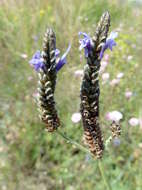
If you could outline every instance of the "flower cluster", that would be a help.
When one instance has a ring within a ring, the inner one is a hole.
[[[87,34],[83,32],[78,32],[79,38],[79,50],[84,49],[84,54],[86,58],[87,62],[86,66],[84,70],[78,70],[73,74],[78,78],[82,78],[82,82],[80,94],[81,100],[80,112],[74,113],[71,118],[72,122],[75,124],[79,123],[82,118],[84,130],[84,136],[91,153],[97,158],[99,159],[102,157],[104,148],[103,138],[99,121],[99,97],[100,93],[98,77],[99,77],[99,73],[102,73],[102,78],[104,82],[109,81],[110,75],[109,73],[103,73],[107,65],[108,63],[109,56],[106,55],[104,63],[100,65],[100,62],[104,56],[104,52],[108,49],[112,50],[114,46],[116,46],[115,38],[119,35],[115,32],[113,32],[107,37],[108,32],[110,24],[110,16],[108,12],[105,12],[102,16],[96,30],[95,36],[92,38]],[[60,57],[60,50],[56,48],[56,37],[51,28],[45,34],[43,49],[42,53],[38,50],[33,56],[29,62],[39,74],[39,86],[38,90],[39,96],[38,101],[41,118],[44,123],[46,123],[48,131],[51,132],[55,131],[60,125],[60,122],[56,108],[56,105],[54,99],[54,93],[56,85],[56,77],[57,73],[67,62],[66,58],[71,48],[70,43],[64,54]],[[107,119],[113,121],[111,128],[112,129],[113,137],[116,137],[120,135],[120,127],[117,123],[124,117],[119,111],[114,111],[107,114]],[[123,73],[119,73],[117,77],[119,81],[123,77]],[[53,72],[45,72],[48,70],[55,71]],[[101,66],[102,70],[100,70],[100,66]]]
[[[40,51],[39,50],[37,51],[36,52],[33,56],[31,60],[29,61],[30,65],[32,65],[36,71],[39,71],[40,69],[44,69],[45,66],[43,62],[43,59],[42,59]]]
[[[88,57],[89,54],[92,49],[92,43],[93,45],[91,37],[87,34],[83,32],[79,32],[79,36],[83,35],[83,38],[79,40],[80,45],[79,50],[82,50],[84,48],[85,53],[85,57]],[[113,46],[116,46],[115,38],[119,35],[118,34],[117,32],[111,32],[107,39],[105,43],[102,47],[102,49],[101,49],[99,58],[102,59],[105,51],[108,49],[110,49],[112,52]]]
[[[83,35],[83,38],[79,40],[80,45],[79,49],[80,51],[84,48],[85,57],[88,57],[89,54],[92,49],[92,41],[91,37],[87,34],[83,32],[79,32],[79,37]]]
[[[43,59],[39,50],[33,55],[33,56],[31,60],[29,61],[30,65],[32,65],[36,71],[40,71],[38,70],[43,69],[44,71],[45,66],[43,60]],[[66,57],[69,52],[71,48],[71,44],[70,43],[66,51],[62,56],[61,59],[59,56],[60,52],[57,48],[55,51],[56,61],[56,71],[58,72],[63,66],[63,65],[67,63]]]
[[[109,112],[106,114],[106,118],[108,121],[112,121],[119,122],[123,117],[122,113],[116,110],[115,110],[111,112]]]
[[[61,51],[57,49],[55,50],[56,62],[56,71],[58,72],[67,62],[66,57],[69,52],[71,48],[71,44],[70,43],[66,51],[62,56],[61,59],[59,56],[60,52]]]
[[[119,35],[118,34],[117,32],[111,32],[107,39],[105,44],[103,46],[100,53],[100,59],[102,59],[104,54],[105,50],[110,49],[112,52],[113,46],[116,46],[115,38]]]

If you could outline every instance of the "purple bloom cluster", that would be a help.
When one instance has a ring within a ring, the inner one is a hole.
[[[81,51],[84,47],[85,57],[88,57],[89,53],[92,49],[92,42],[91,37],[87,34],[83,32],[79,32],[79,36],[83,35],[83,38],[79,40],[80,45],[79,50]],[[39,50],[33,55],[33,56],[31,60],[28,62],[32,65],[36,71],[39,71],[39,69],[44,69],[45,65],[44,64],[43,59]],[[66,51],[61,58],[59,56],[60,52],[57,48],[55,51],[56,61],[56,71],[58,72],[63,66],[63,65],[67,63],[66,57],[69,52],[71,48],[71,44],[70,43]],[[113,46],[116,46],[116,43],[114,39],[117,37],[118,33],[116,32],[112,32],[107,39],[106,42],[102,48],[100,54],[100,59],[102,59],[105,51],[106,49],[110,49],[112,51]]]
[[[34,69],[37,71],[41,70],[39,69],[44,69],[45,65],[44,66],[43,57],[42,59],[41,54],[39,50],[33,55],[33,56],[31,60],[29,62],[33,67],[34,65]],[[57,48],[55,51],[56,61],[56,71],[58,72],[63,66],[63,65],[67,63],[66,57],[70,50],[71,46],[71,45],[70,43],[66,51],[61,58],[59,56],[60,52]]]
[[[79,32],[79,36],[83,35],[83,38],[79,40],[80,45],[79,49],[80,51],[84,48],[85,53],[85,57],[88,57],[90,50],[91,52],[92,46],[92,42],[91,37],[87,34],[83,32]],[[100,54],[100,59],[102,59],[105,51],[106,49],[110,49],[112,51],[113,46],[116,46],[115,38],[117,37],[118,33],[116,32],[111,32],[111,33],[107,39],[106,42],[102,48]]]
[[[118,34],[117,32],[111,32],[111,33],[107,39],[106,42],[102,48],[100,54],[100,59],[102,59],[104,54],[105,50],[110,49],[112,51],[113,46],[116,46],[115,38],[119,35]]]
[[[80,51],[84,48],[85,53],[85,57],[88,57],[88,55],[92,48],[91,41],[92,43],[91,37],[87,34],[83,32],[79,32],[79,36],[83,35],[84,38],[80,39],[79,41],[80,45],[79,49]]]
[[[71,44],[70,43],[66,51],[62,56],[60,59],[59,56],[60,52],[57,48],[55,52],[56,60],[57,60],[56,63],[56,71],[58,72],[63,66],[63,65],[67,63],[66,57],[69,52],[71,48]]]
[[[33,56],[31,60],[29,61],[30,65],[34,66],[34,69],[37,71],[39,71],[39,69],[44,69],[44,66],[43,59],[42,59],[40,51],[39,50],[37,51],[36,52]]]

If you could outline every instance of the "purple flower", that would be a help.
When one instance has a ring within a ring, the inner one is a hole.
[[[92,48],[92,43],[91,45],[92,41],[90,37],[90,36],[83,32],[79,32],[79,36],[83,35],[84,38],[79,40],[80,45],[79,49],[80,51],[84,48],[85,53],[85,57],[88,57],[88,55]]]
[[[116,147],[120,146],[121,142],[119,138],[118,139],[117,137],[113,139],[113,145]]]
[[[31,60],[29,62],[33,67],[34,65],[34,69],[37,71],[39,71],[39,69],[44,69],[45,65],[44,64],[43,59],[39,50],[33,55],[33,56]],[[70,44],[66,51],[60,59],[59,56],[60,52],[57,48],[55,51],[56,61],[56,71],[59,71],[62,67],[65,63],[66,65],[67,60],[66,62],[66,57],[69,51],[70,51],[71,46]]]
[[[58,57],[60,53],[60,51],[61,50],[57,49],[55,51],[55,56]]]
[[[133,117],[129,120],[129,124],[132,126],[136,126],[139,125],[139,119],[134,117]]]
[[[107,39],[105,44],[103,46],[100,53],[100,59],[102,59],[104,54],[105,50],[109,48],[112,52],[113,45],[114,46],[116,46],[116,43],[114,39],[118,36],[118,33],[116,32],[111,32],[111,33]]]
[[[44,66],[43,59],[42,59],[40,51],[38,50],[33,56],[31,60],[29,61],[30,65],[34,66],[34,69],[37,71],[39,71],[39,69],[44,69]]]
[[[70,43],[66,51],[61,58],[58,57],[60,53],[61,52],[57,49],[55,50],[56,62],[57,63],[56,66],[56,71],[58,72],[63,66],[63,65],[67,63],[66,57],[69,52],[71,48],[71,44]]]

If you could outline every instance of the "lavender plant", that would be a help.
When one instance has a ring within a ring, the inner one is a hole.
[[[110,16],[108,12],[105,12],[102,16],[99,22],[94,35],[92,38],[89,35],[85,34],[87,33],[79,32],[79,36],[83,35],[83,39],[80,39],[80,50],[84,48],[85,54],[85,55],[87,62],[84,69],[84,74],[82,82],[80,94],[81,100],[81,111],[83,123],[85,139],[89,147],[91,152],[95,157],[99,159],[101,158],[103,154],[104,146],[102,134],[99,122],[99,98],[100,92],[99,81],[98,77],[99,77],[100,62],[103,57],[105,50],[109,48],[111,51],[113,46],[116,46],[116,42],[113,40],[117,37],[117,33],[112,32],[108,38],[107,38],[110,25]],[[113,137],[120,134],[120,129],[114,122],[111,126],[112,134],[113,132]]]
[[[59,56],[60,52],[56,47],[56,38],[55,34],[52,29],[47,29],[47,30],[44,37],[43,44],[43,50],[41,54],[39,50],[36,52],[33,57],[30,61],[29,63],[34,66],[35,70],[38,71],[39,78],[38,85],[38,109],[40,113],[40,117],[42,121],[46,124],[47,129],[49,132],[53,132],[55,130],[59,127],[60,123],[55,104],[54,95],[55,88],[56,84],[57,73],[67,61],[66,62],[66,57],[71,47],[70,44],[64,55],[60,58]]]
[[[84,131],[84,135],[91,152],[95,157],[99,159],[102,157],[104,148],[103,138],[99,122],[99,97],[100,93],[99,82],[99,75],[100,63],[103,57],[105,50],[108,49],[112,50],[113,46],[116,46],[116,42],[113,40],[117,37],[117,33],[113,32],[107,38],[110,25],[110,16],[108,12],[105,12],[102,16],[99,22],[94,35],[92,38],[87,34],[79,31],[79,36],[84,36],[79,41],[80,45],[79,50],[81,50],[84,48],[85,57],[87,62],[84,68],[84,74],[82,82],[80,94],[81,100],[81,111],[83,123]],[[56,83],[57,73],[67,61],[66,62],[66,57],[71,47],[70,44],[66,51],[61,58],[59,57],[60,51],[56,47],[56,38],[55,34],[52,29],[47,29],[44,37],[43,44],[43,49],[42,53],[38,50],[30,61],[30,63],[38,73],[39,77],[38,88],[38,109],[40,113],[40,117],[46,125],[49,132],[52,132],[58,128],[60,124],[55,104],[54,95]],[[112,132],[112,137],[108,138],[111,139],[120,135],[120,125],[113,122],[110,128]]]
[[[79,37],[84,36],[79,41],[80,45],[79,49],[81,50],[84,48],[85,57],[87,61],[84,70],[84,75],[82,81],[80,95],[81,101],[80,108],[83,122],[84,132],[85,139],[93,156],[98,159],[102,158],[104,147],[103,138],[100,126],[99,119],[99,97],[100,93],[99,80],[99,74],[100,64],[106,49],[112,50],[113,46],[116,46],[115,38],[117,37],[117,33],[113,32],[107,38],[110,25],[110,16],[108,12],[105,12],[102,16],[97,26],[96,31],[93,37],[91,37],[87,34],[79,31]],[[38,94],[39,92],[38,100],[38,104],[41,120],[46,124],[48,132],[52,132],[57,129],[60,125],[60,123],[57,112],[54,99],[54,95],[56,84],[57,73],[62,67],[66,62],[66,57],[71,47],[70,44],[64,55],[60,59],[59,55],[60,51],[56,47],[56,39],[55,34],[52,29],[47,29],[44,37],[43,48],[42,54],[40,51],[37,51],[30,62],[30,64],[34,66],[39,75],[39,81]],[[112,136],[106,140],[106,145],[110,142],[112,138],[118,137],[120,134],[120,125],[113,122],[110,128],[112,132]],[[71,143],[77,146],[84,151],[88,153],[89,152],[86,148],[74,141],[58,130],[57,133],[61,135],[65,139]],[[104,174],[103,164],[99,161],[99,168],[107,188],[108,189],[112,189]]]
[[[111,186],[105,175],[104,170],[103,164],[100,160],[100,158],[102,158],[104,147],[103,138],[100,126],[99,119],[99,97],[100,93],[99,80],[99,74],[100,64],[104,54],[105,50],[109,48],[112,51],[113,46],[116,46],[116,42],[113,40],[117,37],[117,33],[113,32],[111,33],[109,37],[108,36],[107,38],[110,25],[110,16],[108,12],[105,12],[102,16],[97,26],[96,31],[92,39],[89,35],[85,34],[87,33],[79,32],[79,36],[83,35],[83,38],[79,40],[80,44],[80,50],[84,49],[85,57],[87,61],[85,66],[84,69],[84,75],[82,81],[80,93],[81,101],[80,108],[82,116],[84,131],[84,136],[87,144],[88,144],[90,151],[93,155],[95,158],[99,159],[98,166],[105,184],[107,189],[111,190]],[[118,137],[120,134],[120,125],[113,122],[110,128],[112,132],[112,136],[109,137],[106,141],[105,145],[107,146],[113,138]]]

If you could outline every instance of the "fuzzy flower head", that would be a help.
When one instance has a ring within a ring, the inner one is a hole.
[[[102,61],[101,63],[100,72],[99,70],[100,74],[104,72],[108,64],[109,64],[108,61]]]
[[[124,74],[124,73],[121,72],[117,74],[117,79],[119,79],[123,78]]]
[[[66,57],[69,52],[71,48],[71,44],[70,43],[66,51],[62,56],[61,59],[59,56],[60,52],[61,51],[57,49],[55,50],[56,62],[56,71],[58,72],[63,66],[63,65],[67,63]]]
[[[74,76],[77,78],[81,78],[83,75],[83,70],[77,70],[74,72]]]
[[[80,45],[79,50],[81,51],[84,47],[85,57],[88,57],[89,53],[90,52],[92,48],[92,43],[91,45],[92,42],[91,37],[87,34],[83,32],[79,32],[78,35],[80,36],[78,37],[83,36],[83,38],[79,40]]]
[[[129,91],[127,91],[125,92],[125,96],[128,100],[129,99],[133,96],[133,92]]]
[[[135,126],[139,125],[139,119],[134,117],[130,119],[129,122],[130,126]]]
[[[72,122],[75,123],[79,123],[81,119],[81,114],[77,112],[78,113],[74,113],[71,118]]]
[[[20,56],[22,57],[20,58],[27,59],[28,55],[24,53],[23,52]]]
[[[106,114],[106,118],[108,121],[112,121],[119,122],[123,117],[122,113],[116,110],[115,111],[109,112]]]
[[[102,59],[104,54],[105,50],[110,49],[112,51],[113,46],[116,46],[115,38],[119,35],[118,34],[117,32],[111,32],[107,39],[105,44],[103,46],[100,53],[100,59]]]
[[[102,75],[102,79],[105,83],[106,82],[109,80],[110,74],[108,73],[103,73]]]
[[[112,79],[114,80],[110,81],[110,86],[114,87],[115,86],[119,84],[120,83],[120,79],[116,78],[118,79]]]
[[[30,65],[32,65],[36,71],[39,71],[40,69],[44,69],[45,66],[43,62],[43,59],[42,59],[40,51],[38,50],[33,56],[31,60],[29,61]]]

